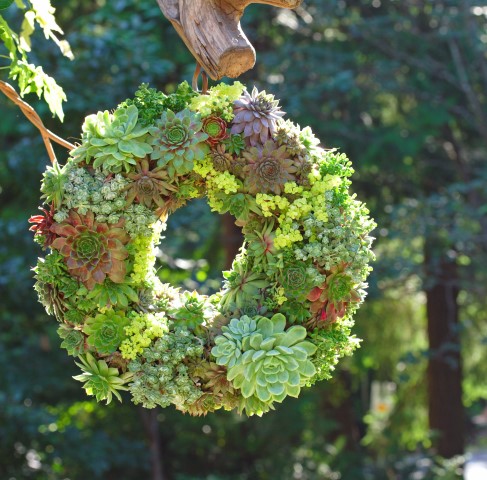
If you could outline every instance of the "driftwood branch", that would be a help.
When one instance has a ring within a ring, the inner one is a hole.
[[[69,150],[75,149],[75,146],[56,135],[45,127],[40,117],[31,106],[22,99],[11,85],[3,81],[0,81],[0,91],[4,94],[19,107],[30,122],[39,129],[47,151],[52,164],[57,161],[51,142],[51,140],[63,146]]]
[[[240,24],[240,20],[246,7],[252,3],[257,3],[286,8],[294,8],[300,5],[303,0],[157,0],[160,7],[165,16],[169,19],[197,61],[213,80],[217,80],[225,76],[235,78],[254,66],[256,57],[254,49],[242,30]]]

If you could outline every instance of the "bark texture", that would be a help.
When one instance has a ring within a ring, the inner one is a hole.
[[[430,428],[437,434],[436,447],[439,455],[448,458],[464,453],[464,429],[465,423],[462,399],[462,374],[461,351],[459,328],[459,310],[457,300],[459,290],[456,264],[444,254],[440,256],[434,255],[431,244],[426,250],[426,259],[429,266],[429,285],[426,290],[429,346],[430,350],[430,357],[428,367],[429,418]]]
[[[246,7],[252,3],[266,4],[277,7],[294,8],[301,4],[302,0],[157,0],[162,12],[170,21],[189,49],[205,71],[215,81],[225,76],[236,78],[254,66],[256,57],[254,49],[242,30],[240,24],[240,20]]]

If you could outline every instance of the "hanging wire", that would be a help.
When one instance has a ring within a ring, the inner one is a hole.
[[[201,65],[197,61],[192,83],[192,87],[194,91],[199,92],[198,83],[199,76],[201,75],[202,79],[202,87],[201,94],[207,94],[208,88],[208,77],[205,71],[203,70],[202,69]]]
[[[57,161],[51,142],[51,140],[63,146],[69,150],[75,149],[74,145],[61,138],[46,128],[41,119],[34,109],[20,97],[14,88],[9,84],[3,81],[0,81],[0,91],[6,95],[9,99],[19,106],[22,112],[35,127],[39,129],[45,145],[49,157],[52,164],[57,163]]]

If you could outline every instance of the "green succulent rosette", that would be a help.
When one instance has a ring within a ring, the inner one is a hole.
[[[109,354],[114,353],[126,337],[125,328],[130,322],[123,311],[115,311],[111,310],[103,314],[101,313],[87,320],[83,329],[84,333],[88,335],[87,344],[101,354]]]
[[[352,333],[353,315],[365,297],[366,281],[373,258],[370,233],[375,225],[365,206],[349,192],[353,170],[347,156],[333,149],[323,149],[309,127],[302,128],[287,119],[274,95],[253,88],[250,94],[241,83],[214,85],[204,96],[184,82],[170,95],[145,85],[111,112],[105,111],[88,116],[83,124],[80,142],[63,166],[57,163],[47,168],[41,181],[41,211],[30,218],[30,229],[44,253],[34,268],[35,290],[47,313],[56,316],[61,345],[75,360],[82,373],[74,377],[98,401],[122,400],[124,394],[145,408],[173,406],[183,412],[199,416],[222,409],[260,416],[318,381],[330,378],[339,358],[352,353],[359,343]],[[220,290],[210,296],[162,283],[155,266],[159,244],[168,216],[196,198],[205,198],[210,208],[219,214],[229,213],[243,230],[244,242],[230,269],[222,273],[223,281]]]

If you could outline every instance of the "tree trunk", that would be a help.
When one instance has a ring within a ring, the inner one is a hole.
[[[235,258],[243,242],[243,235],[240,227],[235,224],[235,218],[229,214],[224,214],[222,217],[222,244],[225,251],[225,268],[230,269]]]
[[[430,354],[427,374],[428,380],[429,418],[430,428],[438,435],[436,439],[436,447],[439,455],[448,458],[464,453],[464,411],[462,401],[462,377],[461,348],[459,330],[459,321],[457,297],[459,293],[457,267],[453,260],[447,258],[443,251],[440,255],[433,250],[439,246],[430,240],[430,244],[426,246],[425,258],[428,271],[426,292],[429,348]]]
[[[149,410],[140,408],[140,413],[148,441],[151,463],[151,480],[166,480],[163,470],[162,452],[160,435],[159,430],[159,424],[157,420],[157,409],[151,409]]]

